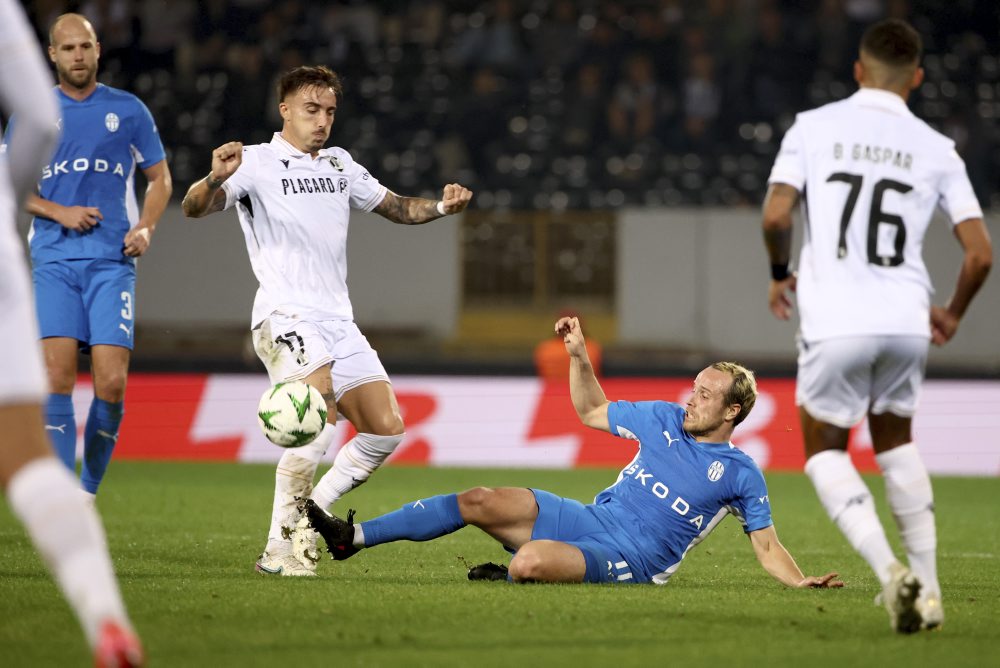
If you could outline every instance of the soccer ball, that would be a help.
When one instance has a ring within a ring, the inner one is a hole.
[[[265,435],[272,443],[285,448],[298,447],[310,443],[318,436],[325,426],[328,412],[325,401],[317,389],[300,381],[279,383],[265,391],[258,405],[258,422]]]

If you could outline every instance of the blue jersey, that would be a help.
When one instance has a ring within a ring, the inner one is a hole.
[[[96,90],[83,101],[74,100],[56,88],[60,105],[62,136],[54,155],[43,169],[39,193],[41,197],[64,206],[91,206],[99,208],[103,218],[98,225],[86,232],[70,230],[47,218],[34,217],[29,238],[33,265],[68,259],[109,259],[135,262],[123,255],[124,236],[138,222],[139,212],[135,192],[135,167],[146,169],[165,159],[165,153],[152,117],[146,106],[131,93],[98,84]]]
[[[767,488],[761,471],[752,459],[730,443],[701,443],[683,430],[684,409],[676,404],[659,401],[633,403],[619,400],[608,405],[608,418],[612,434],[639,441],[639,451],[634,459],[620,474],[615,484],[598,494],[595,504],[604,522],[616,525],[613,530],[623,548],[629,550],[631,560],[638,560],[654,582],[664,583],[676,569],[688,550],[703,539],[729,513],[740,519],[746,533],[772,526]]]

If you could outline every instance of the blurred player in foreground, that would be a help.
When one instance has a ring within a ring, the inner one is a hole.
[[[445,185],[441,201],[399,196],[384,187],[342,147],[325,148],[342,91],[338,75],[324,67],[298,67],[283,74],[278,85],[278,103],[284,126],[269,143],[245,147],[239,142],[226,143],[213,151],[211,173],[191,186],[182,204],[186,216],[197,218],[236,206],[252,266],[260,285],[253,306],[252,326],[255,348],[273,383],[301,379],[322,392],[329,410],[328,425],[313,443],[284,451],[277,468],[272,518],[265,550],[255,565],[259,573],[292,576],[316,575],[316,535],[303,520],[296,500],[310,496],[323,509],[368,479],[404,438],[404,425],[389,379],[377,355],[354,322],[347,286],[347,233],[351,210],[374,211],[392,222],[407,225],[422,224],[465,209],[473,193],[458,184]],[[313,488],[313,481],[319,462],[333,441],[338,412],[359,432],[337,453],[333,466]]]
[[[515,582],[546,582],[667,583],[689,550],[703,540],[730,513],[744,526],[758,561],[769,574],[788,587],[843,587],[835,572],[820,577],[805,576],[778,539],[771,516],[766,482],[755,462],[729,442],[734,429],[749,413],[758,397],[753,373],[738,364],[718,362],[699,373],[686,406],[661,401],[609,402],[596,378],[577,318],[561,318],[555,326],[571,359],[569,378],[572,402],[583,424],[638,442],[638,453],[613,484],[588,505],[533,488],[480,488],[418,500],[390,513],[356,525],[335,517],[306,501],[307,515],[326,542],[335,560],[347,558],[362,548],[400,540],[429,541],[471,524],[486,532],[514,554],[508,569],[489,563],[470,570],[470,579],[509,579]]]
[[[910,431],[916,408],[928,352],[928,339],[941,346],[954,336],[961,318],[990,270],[992,251],[981,210],[953,142],[915,117],[905,105],[910,92],[922,84],[921,38],[903,21],[889,20],[870,27],[863,36],[853,74],[861,89],[850,98],[800,114],[786,135],[772,171],[763,212],[764,236],[771,262],[770,309],[778,319],[789,319],[791,304],[787,292],[797,290],[800,324],[797,393],[807,458],[806,469],[828,514],[875,572],[883,588],[882,597],[894,629],[905,633],[940,627],[944,618],[936,566],[936,532],[931,482]],[[944,307],[930,305],[931,283],[921,255],[923,238],[937,205],[948,215],[965,256],[954,292]],[[867,415],[877,462],[885,478],[886,496],[908,555],[909,569],[896,559],[874,508],[872,496],[847,455],[849,430]],[[808,193],[803,210],[807,229],[797,274],[789,272],[793,210],[802,193]]]
[[[4,113],[17,115],[18,123],[9,143],[6,159],[0,159],[0,314],[0,338],[20,342],[17,352],[0,357],[0,479],[13,512],[20,519],[81,624],[99,666],[134,666],[142,664],[142,648],[131,628],[114,575],[102,527],[95,510],[81,497],[77,483],[55,456],[44,432],[41,403],[45,393],[45,380],[26,266],[14,226],[17,207],[27,196],[58,139],[58,106],[51,89],[52,81],[22,10],[11,0],[0,0],[0,101]]]
[[[129,361],[134,342],[135,306],[135,259],[147,251],[153,232],[168,203],[172,188],[164,151],[150,112],[135,95],[96,83],[100,46],[90,21],[78,14],[64,14],[56,19],[50,29],[49,55],[56,68],[63,137],[50,161],[42,170],[40,196],[30,196],[26,208],[33,216],[30,242],[37,311],[51,393],[46,408],[46,425],[60,458],[74,471],[77,431],[72,396],[78,373],[78,352],[90,353],[94,393],[85,425],[81,483],[87,494],[96,494],[112,456],[122,418]],[[134,192],[135,167],[140,167],[149,183],[140,215]]]

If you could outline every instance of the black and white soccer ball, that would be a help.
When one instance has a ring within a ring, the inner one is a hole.
[[[260,400],[258,407],[258,422],[267,439],[281,447],[290,448],[302,446],[311,442],[318,436],[325,426],[328,412],[325,401],[317,389],[299,380],[277,384],[265,391]]]

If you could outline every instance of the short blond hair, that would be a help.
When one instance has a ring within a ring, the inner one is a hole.
[[[754,372],[735,362],[721,361],[712,364],[710,368],[729,374],[733,380],[725,395],[724,400],[726,405],[740,404],[740,411],[734,421],[734,427],[740,424],[749,414],[755,404],[758,393]]]

